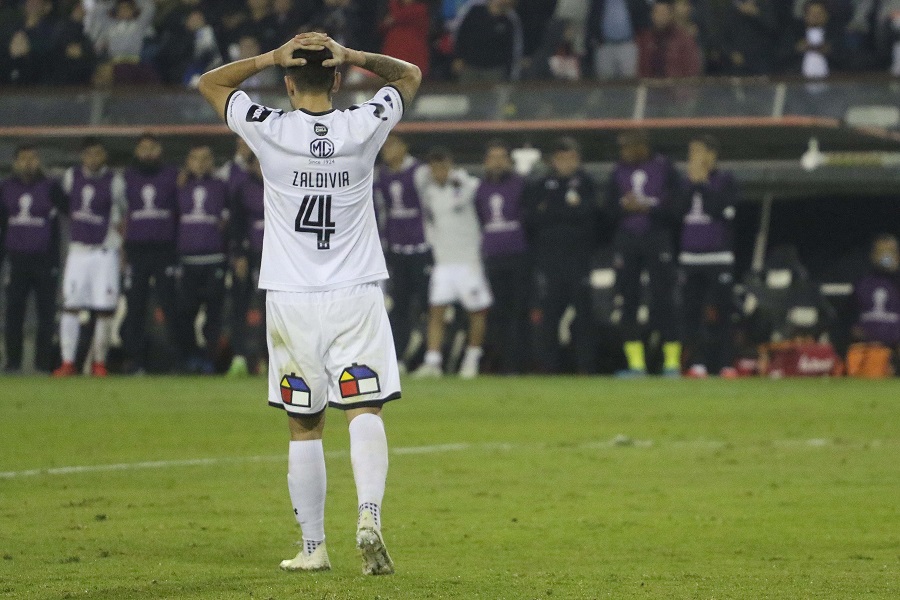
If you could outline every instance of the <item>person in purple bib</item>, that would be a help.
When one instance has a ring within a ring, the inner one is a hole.
[[[625,377],[646,376],[645,351],[638,316],[641,294],[641,273],[646,270],[649,274],[651,327],[660,332],[663,340],[664,375],[680,376],[681,352],[674,303],[675,268],[674,257],[674,232],[678,227],[677,204],[679,177],[671,161],[660,154],[653,154],[647,133],[636,131],[619,135],[620,161],[615,165],[608,184],[607,205],[610,215],[617,224],[614,242],[618,291],[623,299],[621,327],[626,341],[624,347],[629,369],[616,374]]]
[[[211,148],[203,143],[192,147],[188,154],[182,183],[177,194],[179,216],[177,234],[177,251],[180,264],[179,270],[177,308],[177,325],[179,345],[185,359],[188,372],[209,374],[213,372],[213,359],[221,330],[227,266],[227,232],[230,213],[228,198],[227,184],[213,175],[214,160]],[[194,330],[194,323],[201,307],[205,307],[206,319],[204,327],[205,350],[198,347]]]
[[[718,169],[719,142],[713,136],[704,135],[690,140],[688,151],[687,178],[683,182],[679,200],[681,223],[679,263],[684,275],[682,312],[683,344],[691,365],[687,372],[690,377],[703,378],[711,371],[725,377],[737,377],[733,363],[732,318],[734,274],[733,229],[738,191],[734,176],[730,172]]]
[[[489,309],[486,358],[490,366],[500,373],[520,373],[524,371],[526,358],[523,351],[526,346],[527,330],[527,291],[530,279],[530,264],[527,256],[522,201],[525,183],[522,177],[513,172],[509,146],[500,139],[488,143],[484,159],[484,176],[476,193],[475,202],[482,230],[481,248],[486,272],[494,298],[494,305]]]
[[[120,276],[121,223],[126,204],[124,179],[107,166],[108,151],[99,139],[87,138],[82,145],[81,164],[66,171],[63,180],[63,187],[69,198],[70,240],[63,281],[63,313],[60,320],[60,339],[62,364],[53,374],[58,377],[76,375],[75,361],[80,333],[79,311],[90,311],[95,320],[94,336],[91,352],[93,362],[91,370],[94,376],[107,376],[106,357],[110,341],[113,316],[118,304]]]
[[[415,183],[415,173],[423,164],[410,155],[405,140],[396,134],[390,134],[381,150],[382,165],[375,172],[374,194],[379,222],[386,251],[385,255],[390,274],[389,287],[392,306],[389,317],[394,338],[404,368],[411,367],[409,363],[420,348],[409,348],[411,332],[423,323],[428,304],[429,275],[433,262],[431,250],[425,239],[424,224],[421,202]]]
[[[264,181],[259,161],[252,153],[247,161],[247,174],[236,187],[231,198],[232,228],[232,308],[231,340],[234,356],[227,375],[235,377],[248,375],[250,371],[259,372],[266,348],[264,319],[254,324],[255,337],[249,339],[247,328],[252,318],[251,309],[255,309],[255,314],[264,315],[265,293],[258,288],[264,233]],[[248,366],[248,356],[251,360]]]
[[[17,373],[22,368],[23,326],[29,294],[34,293],[38,324],[35,345],[36,349],[35,368],[39,371],[48,372],[52,369],[51,352],[59,272],[59,237],[58,216],[67,210],[66,198],[58,183],[44,175],[40,157],[35,146],[25,143],[15,150],[11,177],[0,184],[0,265],[5,253],[9,259],[10,269],[6,292],[6,373]]]
[[[176,197],[178,172],[176,167],[162,163],[163,149],[158,139],[150,134],[143,134],[134,149],[134,163],[124,171],[125,189],[127,203],[125,237],[125,250],[126,268],[124,282],[127,311],[120,333],[128,366],[126,370],[139,373],[145,369],[147,309],[151,291],[151,279],[154,283],[155,294],[170,329],[175,318],[175,275],[176,271],[175,234],[177,223]]]
[[[870,272],[855,282],[854,289],[855,323],[852,330],[852,336],[856,341],[878,343],[892,349],[895,364],[900,362],[900,245],[896,236],[883,234],[876,237],[872,246]]]
[[[249,170],[249,164],[253,157],[252,150],[240,136],[235,138],[235,152],[232,158],[219,168],[216,172],[217,177],[225,181],[228,185],[229,194],[233,197],[240,185],[247,179]]]

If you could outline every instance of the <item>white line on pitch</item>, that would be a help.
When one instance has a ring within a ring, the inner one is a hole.
[[[71,466],[0,472],[0,479],[8,479],[48,475],[61,475],[199,466],[210,466],[230,464],[286,461],[285,455],[234,457],[151,461],[94,465]],[[619,435],[609,440],[588,442],[570,446],[561,446],[533,444],[491,443],[474,444],[466,443],[454,443],[393,448],[390,453],[398,455],[415,455],[457,452],[470,450],[485,451],[508,451],[532,447],[550,450],[571,448],[587,450],[621,447],[651,448],[658,445],[652,440],[637,440],[624,435]],[[660,444],[677,448],[716,449],[729,447],[729,442],[705,439],[668,441]],[[780,447],[795,447],[822,448],[839,444],[835,440],[820,438],[813,439],[773,440],[772,445]],[[325,453],[328,458],[348,457],[349,450],[334,450]],[[863,444],[870,447],[878,447],[885,443],[880,439]]]

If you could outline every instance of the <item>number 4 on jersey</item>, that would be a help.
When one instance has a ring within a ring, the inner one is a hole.
[[[295,231],[302,233],[315,233],[317,237],[317,249],[322,250],[330,250],[330,236],[336,232],[335,224],[331,219],[332,195],[306,195],[303,199],[295,220]]]

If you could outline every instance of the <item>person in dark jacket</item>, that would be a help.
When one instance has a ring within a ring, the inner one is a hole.
[[[557,140],[553,146],[550,163],[551,173],[529,185],[524,194],[524,213],[529,242],[534,255],[537,292],[536,311],[533,317],[537,330],[536,357],[543,372],[559,372],[561,368],[559,325],[562,316],[569,305],[574,305],[577,316],[572,328],[577,370],[585,374],[595,370],[591,331],[591,306],[588,281],[592,256],[599,244],[598,233],[601,212],[596,184],[582,168],[580,147],[574,139],[566,137]]]

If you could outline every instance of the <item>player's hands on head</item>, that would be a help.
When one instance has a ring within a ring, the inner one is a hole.
[[[324,47],[316,38],[311,38],[311,33],[305,33],[296,36],[274,51],[274,60],[275,64],[285,68],[303,66],[306,64],[306,60],[302,58],[294,58],[293,53],[297,50],[301,49],[318,50]]]

